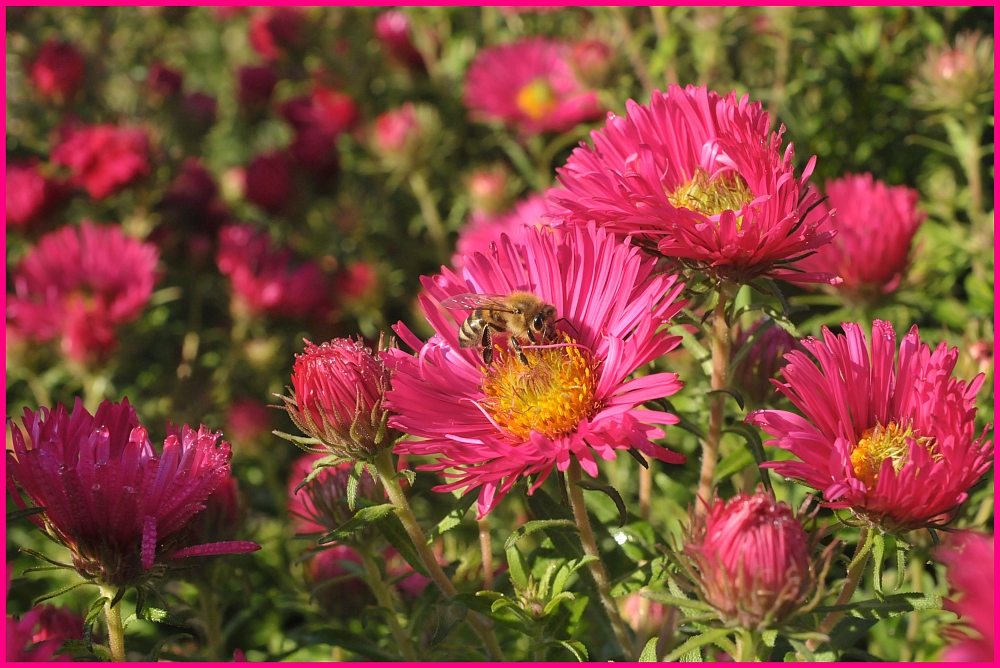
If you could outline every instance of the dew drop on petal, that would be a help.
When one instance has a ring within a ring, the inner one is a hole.
[[[100,485],[99,483],[95,483],[92,487],[93,492],[94,491],[96,491],[100,490]]]

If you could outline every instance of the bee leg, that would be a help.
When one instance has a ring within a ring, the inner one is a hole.
[[[481,341],[483,347],[482,354],[482,358],[485,365],[490,366],[492,362],[494,353],[492,343],[491,325],[484,325]]]
[[[529,362],[521,347],[520,342],[516,338],[512,337],[510,339],[510,345],[517,354],[521,363],[527,366]]]

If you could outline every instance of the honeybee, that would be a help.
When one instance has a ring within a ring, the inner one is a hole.
[[[440,303],[448,309],[474,309],[459,330],[458,340],[461,348],[481,346],[483,363],[490,365],[493,358],[492,338],[494,333],[508,332],[510,348],[518,354],[520,361],[527,366],[528,361],[521,347],[521,342],[539,344],[552,339],[555,333],[556,308],[530,292],[516,291],[508,295],[467,293],[447,298]]]

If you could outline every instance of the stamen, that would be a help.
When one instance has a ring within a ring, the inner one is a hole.
[[[739,213],[744,206],[754,200],[753,195],[743,178],[737,174],[725,173],[712,180],[707,171],[699,167],[690,181],[677,187],[672,193],[668,193],[668,200],[676,207],[697,211],[707,216],[714,216],[728,210]],[[738,216],[738,227],[742,220],[742,216]]]
[[[553,112],[557,106],[557,102],[554,92],[546,78],[542,77],[533,80],[520,89],[516,98],[516,103],[519,109],[534,121],[540,121]]]
[[[851,462],[857,478],[870,488],[876,485],[883,462],[886,458],[892,458],[893,467],[898,474],[909,459],[911,450],[907,439],[913,439],[918,444],[929,449],[933,457],[933,439],[928,437],[918,437],[910,424],[904,428],[891,421],[888,426],[877,425],[865,431],[851,454]]]

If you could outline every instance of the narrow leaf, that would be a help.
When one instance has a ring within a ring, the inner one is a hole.
[[[649,640],[644,647],[638,659],[639,662],[657,662],[656,650],[656,646],[659,639],[658,637],[654,637],[649,639]]]
[[[446,532],[459,525],[469,510],[476,501],[478,497],[477,492],[471,492],[466,494],[458,500],[457,505],[443,518],[439,522],[428,534],[428,539],[429,543]]]
[[[737,422],[722,431],[725,433],[736,433],[744,438],[757,464],[759,476],[762,484],[769,493],[773,493],[770,477],[768,469],[761,468],[761,464],[767,461],[762,441],[756,429],[744,423]]]
[[[516,546],[516,544],[511,544],[506,549],[507,561],[511,579],[516,586],[521,589],[527,588],[529,580],[530,569],[523,556]]]
[[[537,531],[542,530],[554,529],[563,530],[578,530],[575,521],[566,519],[547,519],[545,520],[532,520],[517,528],[508,538],[504,545],[505,550],[517,543],[521,539]]]
[[[585,490],[598,491],[602,492],[611,498],[615,503],[620,515],[619,528],[624,526],[627,521],[627,512],[625,504],[617,490],[613,487],[609,485],[604,485],[591,480],[581,480],[576,484]]]
[[[639,593],[643,598],[647,598],[667,605],[673,605],[683,609],[688,609],[707,612],[715,610],[709,604],[702,602],[672,595],[662,591],[643,590]]]
[[[190,627],[185,621],[171,614],[164,609],[148,606],[143,609],[140,616],[144,619],[151,622],[163,624],[183,629],[189,629]]]
[[[75,568],[72,564],[56,561],[36,551],[29,548],[21,547],[18,551],[32,556],[42,560],[50,564],[66,568]]]
[[[64,587],[53,592],[41,596],[37,598],[32,602],[32,606],[36,606],[43,602],[59,596],[81,586],[88,585],[96,586],[98,584],[93,581],[82,581]]]
[[[379,519],[375,524],[377,529],[415,571],[427,577],[430,575],[416,547],[399,519],[393,512]]]
[[[883,589],[883,571],[885,551],[885,543],[884,536],[876,531],[872,543],[873,570],[873,585],[876,596],[880,599],[884,598]]]
[[[363,462],[357,462],[352,468],[349,474],[347,486],[347,493],[348,507],[352,513],[356,510],[356,506],[357,494],[360,480],[361,470],[363,467]]]
[[[741,393],[733,387],[724,387],[719,389],[710,391],[705,394],[712,396],[717,395],[722,393],[730,395],[737,403],[740,409],[741,410],[745,410],[745,401]]]
[[[342,540],[362,530],[393,512],[395,507],[391,504],[382,504],[363,508],[356,513],[352,519],[347,521],[335,530],[319,538],[318,544],[327,544]]]
[[[713,643],[718,639],[728,636],[732,631],[731,629],[714,629],[701,634],[691,637],[667,655],[663,660],[666,662],[675,661],[692,651]]]
[[[93,603],[85,619],[84,630],[84,640],[87,651],[92,653],[93,649],[92,637],[93,625],[102,611],[105,604],[110,600],[106,597],[102,596]]]
[[[900,588],[904,579],[906,568],[906,550],[899,540],[895,541],[895,546],[897,562],[897,578],[893,592],[897,592]]]
[[[8,512],[6,516],[6,522],[9,524],[34,515],[44,512],[47,509],[44,507],[29,507]]]

